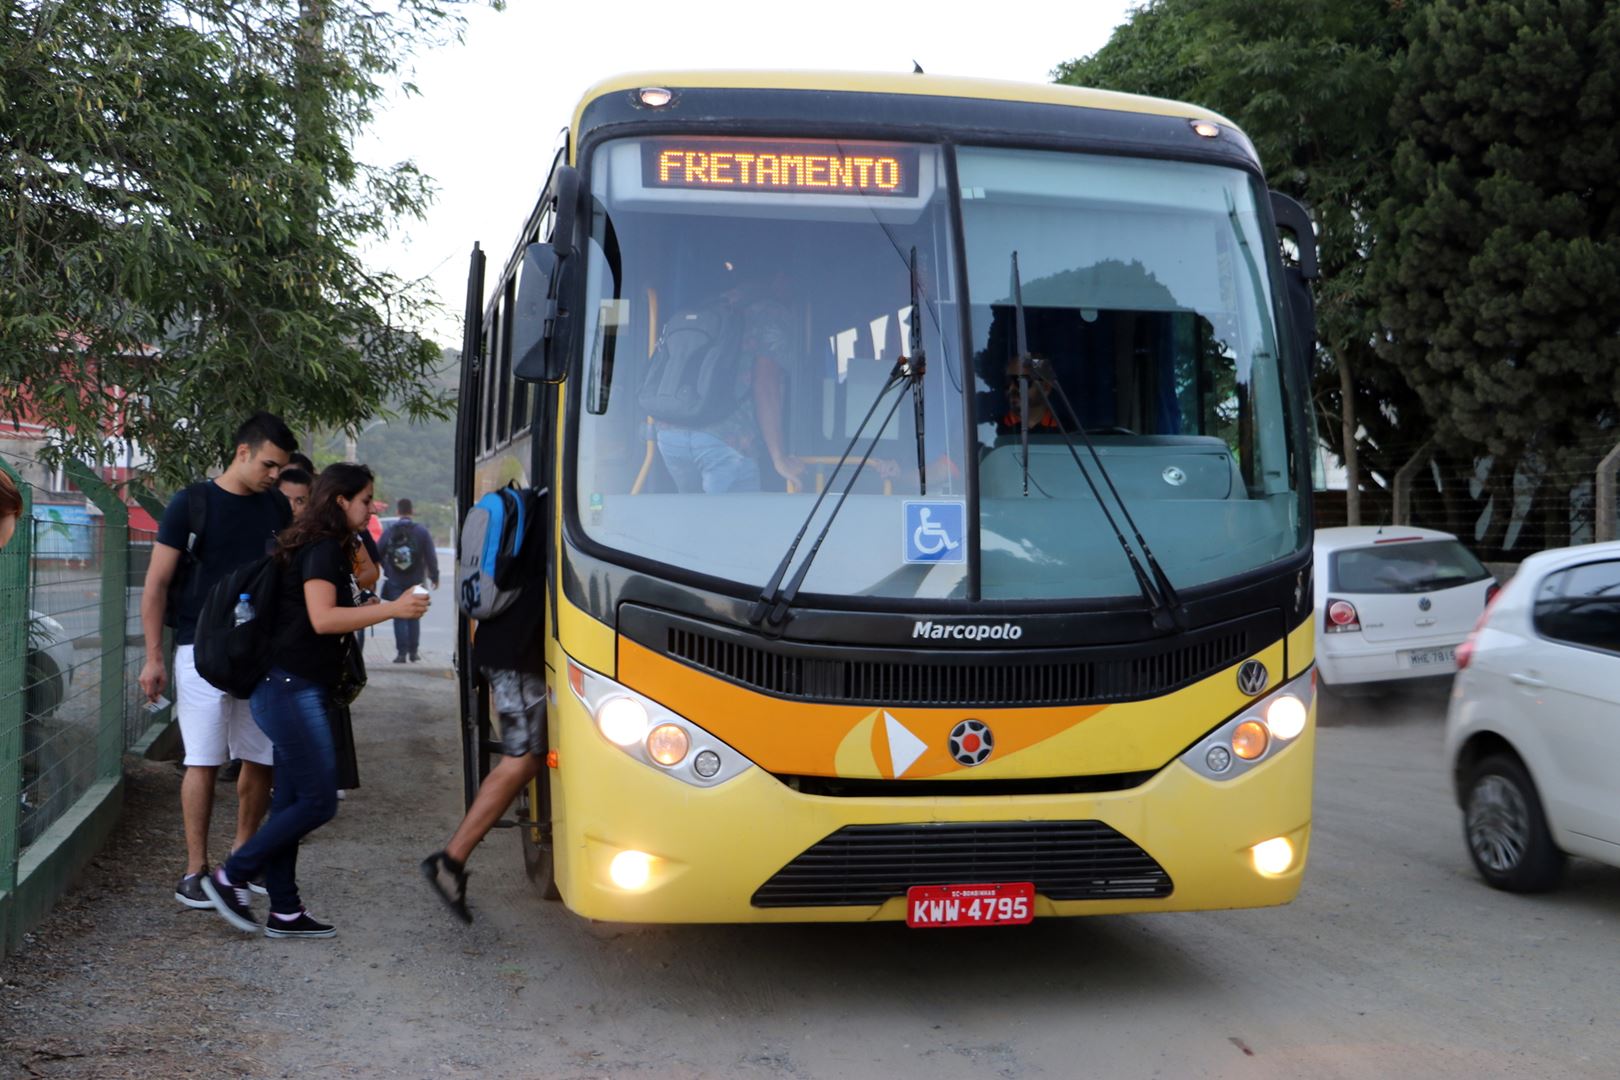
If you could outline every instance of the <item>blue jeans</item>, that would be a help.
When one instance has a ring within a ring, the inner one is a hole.
[[[300,839],[336,816],[336,758],[329,713],[328,688],[273,667],[249,699],[254,720],[272,742],[274,753],[274,787],[270,815],[261,828],[223,866],[230,881],[241,884],[263,874],[272,912],[292,914],[303,909],[295,877]]]
[[[417,619],[393,619],[392,626],[398,655],[416,655],[419,651],[421,632],[421,621]],[[384,582],[382,597],[385,601],[392,601],[406,592],[415,585],[399,584],[390,579]]]
[[[759,491],[761,487],[759,467],[755,460],[712,434],[702,431],[673,428],[659,428],[656,443],[680,493],[722,493],[736,491]]]

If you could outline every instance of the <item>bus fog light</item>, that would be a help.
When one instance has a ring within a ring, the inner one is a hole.
[[[626,890],[638,890],[645,887],[650,878],[652,857],[646,853],[634,850],[624,850],[614,856],[609,867],[609,875],[614,885]]]
[[[1253,865],[1260,874],[1275,875],[1284,873],[1292,866],[1294,857],[1293,846],[1286,837],[1275,837],[1252,847]]]
[[[694,760],[693,768],[697,775],[706,779],[714,777],[720,771],[721,763],[719,756],[712,751],[706,750],[699,753]]]
[[[1266,710],[1266,721],[1273,734],[1280,739],[1287,740],[1295,738],[1303,731],[1306,724],[1308,713],[1306,706],[1299,698],[1289,694],[1284,694],[1272,701]]]
[[[649,721],[646,708],[639,702],[629,697],[615,696],[602,703],[596,712],[596,720],[603,735],[618,746],[631,746],[645,736]]]
[[[689,749],[690,739],[686,731],[677,724],[665,723],[657,726],[648,733],[646,741],[647,753],[655,761],[664,766],[674,766],[685,758]]]
[[[1206,764],[1211,771],[1218,773],[1225,772],[1232,764],[1231,752],[1224,746],[1212,746],[1206,756]]]
[[[1260,757],[1266,750],[1269,740],[1267,729],[1260,721],[1251,719],[1239,724],[1233,732],[1232,739],[1233,752],[1240,758],[1246,761],[1252,761]]]

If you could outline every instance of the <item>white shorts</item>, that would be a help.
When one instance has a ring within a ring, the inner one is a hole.
[[[196,673],[193,645],[182,645],[175,648],[174,677],[177,713],[185,751],[184,764],[190,766],[220,766],[232,758],[273,766],[273,748],[270,740],[253,720],[249,703],[218,689]]]

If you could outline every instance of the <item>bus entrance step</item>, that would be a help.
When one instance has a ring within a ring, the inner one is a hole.
[[[512,819],[498,819],[491,827],[496,829],[505,828],[510,828],[519,827],[520,823],[516,820]]]

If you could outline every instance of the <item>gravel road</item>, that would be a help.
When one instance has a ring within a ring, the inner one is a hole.
[[[129,762],[129,808],[115,840],[62,908],[0,972],[0,1076],[89,1077],[1186,1077],[1614,1077],[1620,1053],[1620,870],[1576,863],[1563,890],[1544,897],[1509,897],[1481,886],[1468,864],[1440,762],[1440,699],[1432,694],[1337,709],[1323,717],[1312,862],[1300,900],[1285,909],[1042,922],[1011,930],[908,932],[903,926],[645,927],[591,924],[539,899],[522,875],[515,834],[500,830],[475,857],[470,895],[478,921],[467,929],[452,921],[416,875],[415,862],[441,842],[460,812],[451,682],[445,669],[381,664],[382,644],[373,647],[373,682],[356,709],[363,786],[304,848],[300,872],[312,910],[341,927],[335,940],[278,943],[239,934],[209,912],[178,911],[170,893],[179,863],[178,774],[167,764]]]

